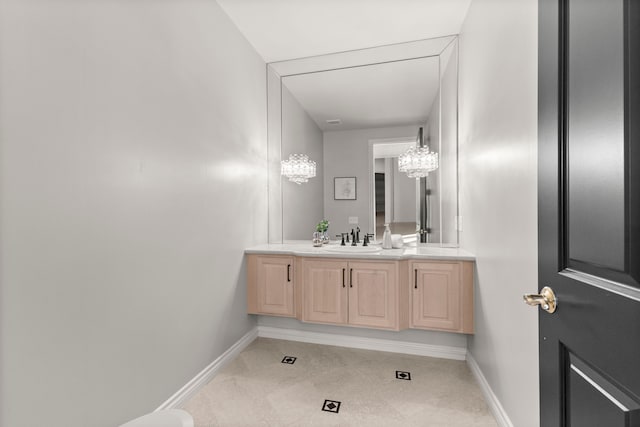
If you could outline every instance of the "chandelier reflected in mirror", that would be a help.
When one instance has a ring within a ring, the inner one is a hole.
[[[287,160],[281,160],[281,175],[286,176],[290,181],[300,185],[301,183],[308,182],[309,178],[316,177],[316,162],[309,159],[307,155],[303,154],[291,154]]]
[[[407,174],[411,178],[419,179],[428,176],[428,174],[438,168],[438,153],[429,151],[429,147],[412,147],[403,154],[399,156],[398,160],[399,170]]]

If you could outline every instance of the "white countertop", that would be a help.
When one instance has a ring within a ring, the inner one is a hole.
[[[246,254],[276,254],[312,257],[329,257],[357,259],[390,259],[394,260],[411,259],[440,259],[464,261],[475,261],[475,256],[471,253],[462,249],[427,245],[422,245],[397,249],[380,249],[379,251],[366,253],[358,252],[362,246],[355,247],[353,253],[350,246],[340,246],[339,242],[331,242],[321,247],[314,247],[310,241],[291,241],[281,244],[264,244],[245,249]],[[379,248],[380,244],[373,244],[368,248]]]

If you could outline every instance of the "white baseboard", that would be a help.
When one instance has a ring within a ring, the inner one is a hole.
[[[480,387],[486,402],[500,427],[514,427],[511,421],[496,395],[493,392],[482,372],[479,366],[473,357],[471,353],[467,353],[467,363],[472,373],[476,379]]]
[[[216,374],[220,370],[231,361],[252,342],[258,337],[258,328],[254,327],[227,350],[199,373],[172,396],[154,411],[158,411],[168,409],[177,409],[192,396],[203,386],[207,384]]]
[[[434,345],[411,342],[343,335],[305,331],[264,326],[258,326],[258,336],[261,337],[335,346],[355,348],[433,357],[457,360],[465,360],[467,353],[466,348]]]

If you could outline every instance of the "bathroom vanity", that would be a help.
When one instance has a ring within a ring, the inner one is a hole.
[[[384,250],[373,247],[363,253],[364,248],[332,245],[316,248],[306,242],[261,245],[247,250],[247,286],[248,312],[254,314],[289,317],[305,322],[393,330],[422,329],[471,334],[473,330],[473,274],[474,256],[466,251],[454,248],[424,247]]]

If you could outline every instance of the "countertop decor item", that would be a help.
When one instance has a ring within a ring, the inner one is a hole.
[[[392,249],[392,241],[390,227],[388,223],[386,223],[385,225],[384,223],[385,229],[383,234],[382,247],[384,249]]]
[[[328,220],[324,219],[316,225],[316,232],[320,233],[321,236],[324,244],[330,243],[329,242],[330,238],[329,237],[328,230],[330,222]]]
[[[403,247],[404,246],[404,242],[403,237],[401,234],[392,234],[391,237],[392,243],[392,247],[395,249],[399,249]]]
[[[318,223],[316,227],[316,231],[321,232],[327,232],[329,227],[330,223],[328,220],[324,219]]]
[[[324,240],[323,233],[317,231],[313,233],[312,243],[314,247],[320,247],[324,244]]]

